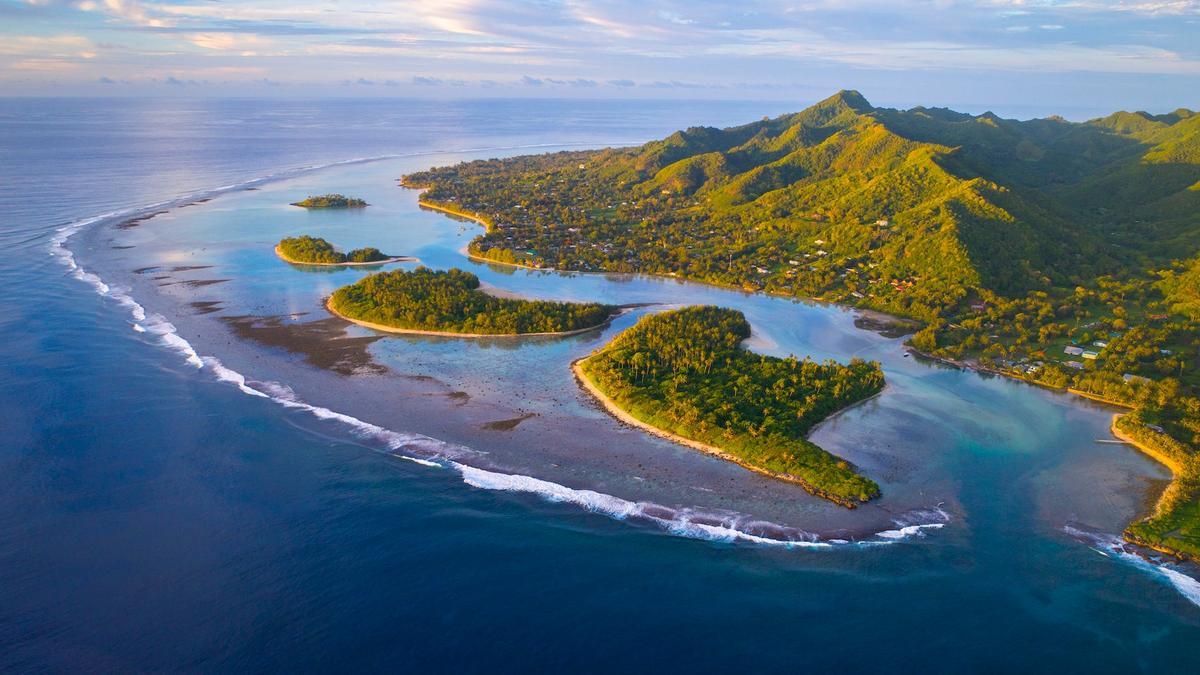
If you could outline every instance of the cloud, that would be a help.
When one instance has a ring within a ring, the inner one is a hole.
[[[113,17],[139,26],[156,27],[166,27],[171,25],[171,21],[153,16],[137,0],[83,0],[75,4],[80,10],[105,13]]]
[[[1036,11],[1052,11],[1066,13],[1124,13],[1148,15],[1150,16],[1200,14],[1200,0],[1184,0],[1138,1],[1118,0],[1114,2],[1097,0],[991,0],[992,6],[1014,7],[1012,13],[1030,14]]]
[[[635,86],[636,82],[626,79],[615,79],[613,80],[608,80],[607,84],[617,87],[622,88],[626,88]]]
[[[188,42],[204,49],[220,51],[234,52],[244,56],[252,56],[263,49],[273,45],[273,41],[255,34],[241,33],[202,32],[186,34],[182,37]]]
[[[89,53],[94,54],[95,46],[92,40],[80,35],[64,34],[53,36],[27,35],[9,35],[0,40],[0,54],[30,55],[59,58],[77,56]]]
[[[543,83],[544,80],[526,75],[521,78],[520,83],[529,86],[541,86]]]

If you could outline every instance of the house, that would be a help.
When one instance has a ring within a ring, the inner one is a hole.
[[[1082,358],[1089,360],[1096,360],[1099,356],[1098,352],[1088,350],[1084,351],[1080,354]]]
[[[1084,364],[1079,361],[1068,361],[1063,364],[1067,367],[1078,370],[1082,370],[1084,368]]]
[[[1108,345],[1108,343],[1104,341],[1098,340],[1093,342],[1093,346],[1095,346],[1101,348],[1106,348]]]
[[[1142,384],[1150,382],[1149,378],[1144,377],[1129,373],[1124,373],[1123,378],[1124,382],[1131,384]]]
[[[1077,346],[1071,345],[1065,346],[1064,352],[1065,354],[1075,356],[1081,356],[1084,352],[1083,348]]]
[[[880,219],[875,222],[876,226],[881,227],[888,227],[889,225],[889,220],[887,219]]]

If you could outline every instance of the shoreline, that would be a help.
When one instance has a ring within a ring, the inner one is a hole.
[[[568,274],[587,274],[604,275],[623,274],[633,276],[642,276],[665,280],[684,281],[722,289],[739,291],[749,295],[760,294],[835,307],[849,311],[858,312],[861,317],[888,324],[892,327],[905,329],[904,335],[910,334],[925,324],[922,320],[890,313],[874,308],[857,306],[769,290],[747,290],[741,286],[701,280],[683,276],[642,272],[626,272],[561,270],[551,267],[536,267],[519,263],[499,261],[470,253],[469,243],[459,251],[468,259],[478,262],[536,271],[553,271]],[[493,224],[483,216],[453,207],[425,200],[418,195],[418,207],[436,211],[469,220],[484,228],[485,232],[491,232]],[[398,182],[399,187],[418,191],[422,194],[430,188],[405,184],[403,177]],[[863,328],[875,332],[883,332],[869,328]]]
[[[618,420],[659,437],[735,463],[757,473],[799,484],[812,494],[820,496],[813,486],[802,480],[761,470],[743,463],[718,448],[684,438],[644,423],[622,410],[587,379],[579,366],[590,355],[571,363],[575,378],[601,406],[605,411]],[[835,307],[856,313],[869,321],[881,321],[906,330],[925,323],[913,318],[890,314],[874,308],[860,307],[808,297],[802,298],[794,295],[766,290],[750,291],[736,285],[715,283],[678,276],[640,272],[626,274],[681,281],[752,294],[757,293]],[[979,374],[985,373],[1000,376],[1053,391],[1069,394],[1106,405],[1128,409],[1133,407],[1070,387],[1057,387],[974,363],[936,356],[906,345],[905,349],[916,356]],[[1140,444],[1131,441],[1116,429],[1114,422],[1110,430],[1114,437],[1134,447],[1168,467],[1172,472],[1173,478],[1156,501],[1156,505],[1171,488],[1180,474],[1176,465]],[[427,202],[418,198],[418,206],[470,220],[490,232],[492,224],[481,216]],[[471,254],[468,247],[461,251],[469,260],[521,269],[552,271],[558,270],[492,260]],[[1182,554],[1138,541],[1123,532],[1123,537],[1130,543],[1177,557]],[[621,274],[613,272],[566,271],[567,274]],[[869,327],[857,326],[859,329],[884,333]],[[428,190],[407,185],[401,181],[401,186],[412,189]],[[1149,516],[1143,516],[1130,522],[1136,522]],[[822,422],[827,420],[844,411],[839,411]],[[854,508],[852,503],[842,505]]]
[[[1174,479],[1179,477],[1184,471],[1184,467],[1175,460],[1145,444],[1138,441],[1118,428],[1117,423],[1124,414],[1114,414],[1110,426],[1111,433],[1119,440],[1138,449],[1143,453],[1159,462],[1171,470]]]
[[[1117,421],[1127,413],[1117,413],[1112,416],[1109,428],[1110,434],[1124,445],[1131,446],[1142,454],[1165,466],[1173,475],[1155,501],[1152,512],[1133,518],[1122,532],[1121,537],[1129,544],[1179,559],[1200,562],[1192,554],[1158,545],[1131,534],[1128,528],[1134,524],[1154,517],[1159,514],[1162,501],[1172,490],[1184,474],[1184,468],[1176,461],[1144,443],[1138,441],[1118,428]],[[1099,403],[1134,411],[1135,407],[1070,387],[1056,387],[1001,371],[962,361],[934,356],[909,346],[909,351],[923,358],[978,373],[988,373],[1008,378],[1062,394],[1067,394]]]
[[[332,295],[324,300],[323,304],[327,311],[336,317],[354,324],[377,331],[398,334],[418,335],[472,339],[497,338],[556,337],[566,337],[603,329],[609,326],[613,320],[622,314],[626,310],[619,310],[610,315],[605,321],[594,326],[569,331],[553,332],[523,333],[508,333],[486,334],[402,328],[384,325],[352,318],[341,313],[332,307]]]
[[[827,493],[804,479],[790,474],[784,474],[767,470],[750,464],[739,458],[715,446],[681,436],[639,420],[623,409],[604,393],[599,388],[583,371],[581,364],[599,352],[595,352],[571,362],[572,371],[577,382],[600,406],[605,412],[618,421],[630,426],[640,429],[652,435],[730,462],[758,474],[797,485],[816,497],[825,499],[851,510],[857,508],[858,503],[852,500]]]
[[[856,312],[860,317],[887,324],[882,330],[892,327],[905,329],[903,335],[911,334],[925,324],[919,319],[888,313],[871,307],[862,307],[770,290],[748,290],[740,286],[696,279],[684,276],[646,272],[629,272],[570,270],[562,270],[552,267],[537,267],[520,263],[500,261],[470,253],[469,243],[458,251],[470,260],[482,263],[527,270],[557,272],[565,274],[596,275],[608,276],[613,275],[641,276],[655,279],[681,281],[727,290],[737,291],[749,295],[759,294],[834,307],[850,312]],[[424,200],[418,197],[418,206],[468,220],[484,228],[485,232],[490,232],[493,226],[490,221],[479,215]],[[401,181],[401,187],[423,191],[429,189],[406,185]],[[862,328],[876,333],[882,331],[870,328]]]
[[[485,232],[489,232],[493,229],[491,223],[482,216],[437,203],[426,201],[418,197],[418,207],[443,213],[456,217],[465,219],[475,223],[484,228]],[[479,262],[501,265],[523,269],[541,271],[558,271],[550,267],[537,267],[514,262],[507,262],[499,261],[471,253],[469,249],[470,242],[461,251],[466,258]],[[422,189],[420,188],[408,188],[412,189]]]
[[[1138,441],[1118,428],[1117,423],[1124,414],[1115,414],[1112,419],[1110,430],[1115,437],[1165,466],[1172,472],[1172,478],[1155,501],[1152,513],[1130,523],[1122,533],[1122,538],[1130,544],[1170,556],[1179,560],[1200,563],[1200,558],[1190,552],[1170,548],[1147,540],[1131,532],[1129,528],[1135,524],[1162,515],[1162,503],[1177,486],[1186,473],[1185,468],[1175,460],[1144,443]]]
[[[277,257],[290,264],[297,265],[339,267],[370,266],[379,266],[396,263],[405,262],[420,262],[419,258],[411,256],[396,256],[390,257],[384,260],[365,262],[344,262],[340,263],[308,262],[298,261],[290,258],[283,253],[278,245],[274,249]]]

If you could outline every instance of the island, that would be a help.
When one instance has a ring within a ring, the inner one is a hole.
[[[347,253],[338,252],[334,246],[322,238],[303,235],[302,236],[282,239],[276,246],[275,251],[278,256],[289,263],[305,265],[352,266],[374,266],[396,262],[410,262],[416,259],[406,256],[388,256],[372,246],[352,250]]]
[[[303,200],[290,204],[292,205],[312,209],[337,208],[362,208],[369,205],[363,199],[348,197],[344,195],[334,193],[317,196],[310,196]]]
[[[422,266],[410,272],[401,270],[370,275],[353,284],[337,289],[325,304],[331,313],[360,325],[381,331],[469,338],[508,336],[566,336],[596,329],[605,325],[620,311],[619,307],[602,304],[546,301],[496,297],[480,290],[480,282],[474,274],[457,269],[437,271]]]
[[[710,306],[692,306],[647,316],[596,352],[572,365],[579,381],[611,414],[628,423],[763,474],[797,483],[811,493],[850,508],[880,495],[878,485],[806,438],[810,429],[830,415],[878,394],[885,386],[880,364],[856,359],[847,364],[765,356],[739,348],[740,343],[750,336],[750,326],[740,311]]]
[[[958,366],[997,373],[1127,408],[1125,426],[1141,429],[1139,448],[1170,443],[1183,457],[1200,458],[1200,114],[1183,108],[1166,113],[1122,112],[1080,123],[1057,117],[1024,121],[929,107],[900,110],[875,107],[856,91],[841,91],[808,109],[729,128],[693,127],[640,146],[472,161],[410,174],[401,183],[422,190],[421,203],[469,216],[487,227],[468,247],[471,254],[498,263],[571,271],[656,274],[783,296],[808,297],[921,321],[909,344],[913,352]],[[1174,463],[1175,480],[1149,521],[1130,526],[1128,540],[1200,561],[1200,494],[1192,462]]]

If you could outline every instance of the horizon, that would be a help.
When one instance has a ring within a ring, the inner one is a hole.
[[[618,99],[601,97],[561,96],[423,96],[399,94],[372,96],[355,95],[325,96],[286,95],[282,96],[226,95],[215,96],[154,94],[128,95],[62,94],[0,95],[1,101],[94,101],[191,102],[195,101],[269,103],[373,102],[468,103],[474,102],[549,103],[619,103],[675,105],[689,103],[701,103],[719,105],[762,105],[763,115],[732,124],[749,123],[762,116],[775,117],[800,112],[843,91],[857,91],[842,89],[817,98],[808,99],[764,98],[664,98],[649,96],[624,96]],[[1020,122],[1059,118],[1071,123],[1082,123],[1101,119],[1119,113],[1158,115],[1184,110],[1195,112],[1193,108],[1182,106],[1166,109],[1127,108],[1111,109],[1083,105],[1056,109],[1039,105],[995,105],[968,102],[954,105],[925,102],[896,102],[876,101],[864,94],[865,98],[873,109],[889,109],[903,112],[921,108],[947,110],[979,117],[991,114],[1001,118]]]

